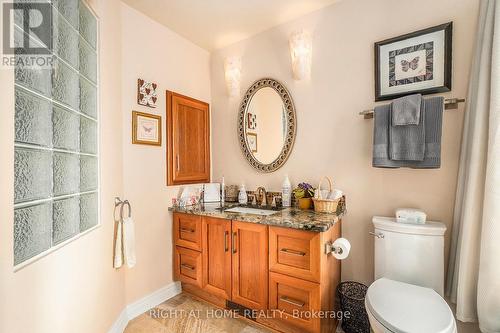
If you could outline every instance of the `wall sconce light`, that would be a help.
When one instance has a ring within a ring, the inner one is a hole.
[[[224,60],[225,79],[226,81],[227,91],[230,97],[235,97],[239,96],[240,92],[241,70],[241,57],[229,57]]]
[[[293,75],[294,79],[299,80],[306,79],[310,78],[311,73],[312,57],[312,33],[302,30],[291,34],[289,41],[292,63],[292,67]]]

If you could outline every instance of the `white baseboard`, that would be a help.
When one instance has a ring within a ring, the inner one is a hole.
[[[122,311],[117,319],[111,328],[108,333],[122,333],[126,327],[129,321],[144,313],[144,312],[181,293],[181,286],[179,282],[174,282],[150,294],[135,302],[130,304]]]
[[[128,320],[131,320],[147,311],[148,310],[177,295],[181,292],[181,288],[180,283],[174,282],[158,290],[127,306],[127,316]]]
[[[129,321],[128,317],[127,316],[127,308],[125,308],[120,314],[119,316],[112,326],[108,333],[123,333]]]

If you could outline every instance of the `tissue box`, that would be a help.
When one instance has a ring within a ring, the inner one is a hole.
[[[426,213],[421,210],[417,209],[407,208],[400,208],[396,210],[396,221],[400,223],[422,224],[425,224],[426,220]]]
[[[204,191],[204,201],[205,203],[216,202],[220,202],[221,200],[221,185],[218,183],[208,183],[203,185]]]

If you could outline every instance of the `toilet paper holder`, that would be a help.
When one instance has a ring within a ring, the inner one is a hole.
[[[339,255],[343,253],[343,249],[341,247],[335,246],[333,241],[332,241],[325,243],[325,254],[339,254]]]

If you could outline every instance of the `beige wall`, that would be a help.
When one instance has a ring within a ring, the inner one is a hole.
[[[113,213],[114,197],[123,193],[121,137],[122,125],[120,80],[121,81],[120,51],[120,0],[94,0],[91,4],[100,18],[100,95],[101,207],[101,226],[95,230],[72,242],[15,273],[13,271],[13,217],[14,99],[13,71],[0,70],[0,108],[1,112],[0,133],[0,332],[11,333],[24,333],[28,332],[45,333],[65,332],[80,333],[96,333],[107,332],[125,306],[125,275],[123,271],[115,271],[112,267]]]
[[[171,204],[171,198],[177,195],[179,187],[166,187],[166,134],[165,125],[166,103],[165,90],[171,90],[210,103],[209,53],[148,18],[125,4],[121,5],[122,22],[122,78],[121,82],[122,100],[123,133],[121,137],[123,150],[125,198],[131,201],[136,234],[137,265],[132,269],[126,269],[126,302],[131,303],[172,282],[172,215],[166,210]],[[131,144],[131,116],[132,110],[150,113],[162,116],[163,135],[161,147]],[[138,77],[158,83],[158,105],[156,109],[137,105],[137,81]]]
[[[211,61],[213,144],[213,173],[215,180],[225,175],[227,184],[246,182],[249,189],[262,185],[274,190],[279,190],[285,174],[289,174],[292,182],[309,181],[316,185],[321,175],[332,176],[337,187],[345,191],[347,198],[348,214],[343,221],[343,235],[352,242],[351,257],[343,262],[343,278],[368,282],[373,279],[373,241],[369,234],[372,215],[392,215],[396,207],[419,207],[426,211],[430,219],[442,221],[449,227],[452,216],[463,115],[463,104],[458,111],[445,111],[443,134],[442,168],[437,170],[379,169],[371,167],[372,120],[364,120],[357,112],[374,107],[373,48],[374,42],[450,21],[454,21],[453,52],[453,90],[444,96],[465,97],[477,14],[478,0],[423,0],[419,1],[399,0],[344,0],[326,8],[213,53]],[[298,122],[296,144],[288,161],[279,171],[269,174],[261,174],[253,170],[243,157],[239,147],[236,132],[239,99],[226,97],[223,72],[223,58],[235,55],[242,55],[242,86],[244,90],[254,81],[263,77],[272,77],[282,82],[289,89],[296,105]],[[304,28],[314,29],[312,79],[307,82],[292,80],[288,37],[292,31]],[[446,235],[446,253],[449,241],[449,230]]]

